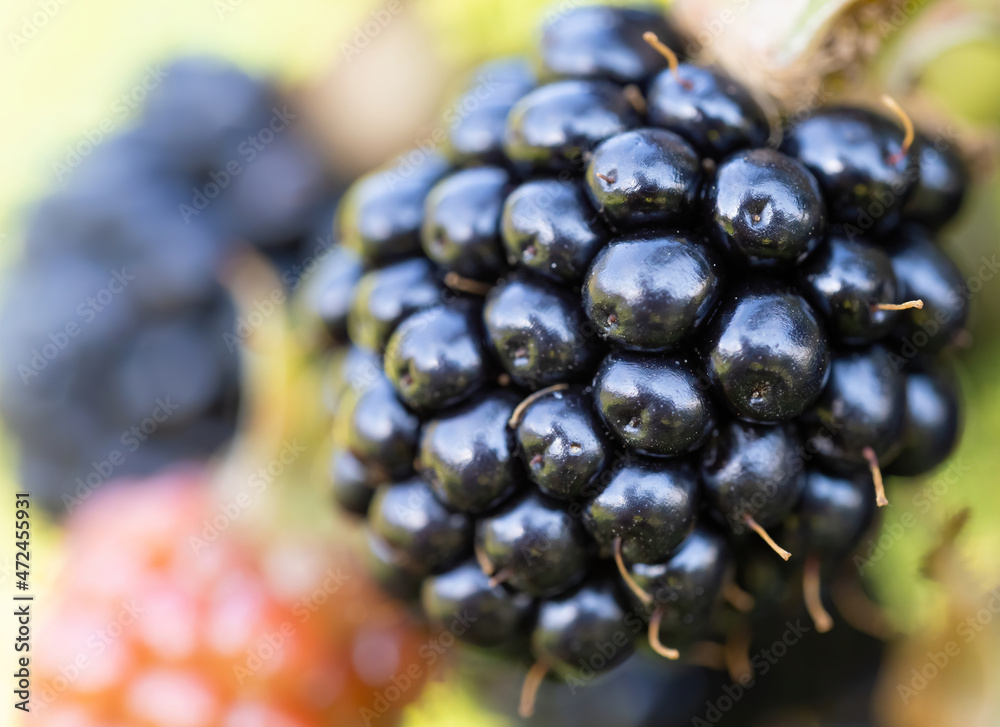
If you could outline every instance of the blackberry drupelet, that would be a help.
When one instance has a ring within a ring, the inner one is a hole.
[[[472,538],[472,524],[467,516],[447,510],[434,496],[427,484],[417,477],[406,481],[381,486],[376,492],[369,511],[369,519],[372,532],[397,552],[403,554],[408,566],[423,573],[444,571],[470,553]]]
[[[903,210],[919,176],[919,158],[910,148],[910,142],[895,120],[867,109],[848,107],[836,107],[820,110],[790,128],[781,148],[787,154],[797,159],[816,176],[827,200],[829,221],[849,226],[856,233],[886,232],[899,223]]]
[[[633,653],[635,636],[642,628],[641,620],[626,609],[616,583],[607,577],[594,579],[568,594],[541,602],[531,637],[531,647],[538,660],[528,673],[520,707],[521,716],[531,715],[536,687],[550,670],[563,677],[571,677],[605,671],[625,661]]]
[[[648,97],[648,118],[651,125],[669,130],[685,138],[706,158],[717,160],[739,150],[763,146],[768,139],[770,133],[768,121],[762,109],[747,90],[720,71],[684,63],[662,71],[650,82]]]
[[[516,166],[531,170],[553,172],[580,170],[586,162],[586,158],[602,141],[639,125],[639,117],[621,88],[607,81],[566,80],[540,87],[529,93],[515,104],[508,117],[504,143],[505,153]]]
[[[494,61],[482,65],[474,75],[474,83],[470,83],[467,91],[451,106],[455,111],[451,114],[449,138],[450,156],[457,165],[478,163],[485,164],[504,163],[503,140],[507,117],[512,106],[517,100],[535,86],[536,80],[529,63],[522,59],[513,58]]]
[[[863,474],[839,475],[815,468],[806,473],[802,497],[795,514],[792,537],[796,539],[796,547],[802,547],[806,555],[803,567],[803,600],[819,632],[829,631],[834,622],[823,606],[821,577],[823,567],[844,556],[860,539],[871,521],[875,507],[870,496],[867,479]]]
[[[789,267],[802,262],[822,241],[826,221],[824,205],[818,183],[808,170],[796,161],[772,149],[762,148],[737,153],[722,162],[706,195],[708,211],[712,216],[713,229],[722,244],[734,254],[739,261],[747,261],[754,265],[773,267]]]
[[[391,478],[405,476],[412,471],[420,433],[420,421],[397,397],[389,381],[383,376],[360,393],[353,406],[342,408],[338,415],[348,420],[347,444],[351,452],[366,464]]]
[[[904,225],[896,231],[887,250],[890,256],[901,300],[921,300],[920,308],[899,319],[894,337],[903,345],[909,344],[924,353],[935,354],[953,345],[965,329],[971,293],[968,282],[956,265],[937,244],[929,231],[916,225]]]
[[[701,468],[702,482],[716,514],[729,524],[740,523],[749,517],[764,527],[776,526],[791,513],[802,491],[802,444],[796,427],[788,422],[771,426],[732,421],[718,428],[706,446]]]
[[[522,474],[508,423],[520,397],[514,391],[500,390],[485,395],[474,401],[424,422],[419,447],[418,469],[431,484],[439,498],[446,504],[460,511],[476,514],[490,509],[505,499],[522,484]]]
[[[315,273],[307,279],[300,294],[296,300],[301,315],[312,327],[306,334],[309,342],[316,346],[318,341],[330,345],[337,345],[348,341],[348,319],[354,296],[354,290],[363,274],[363,265],[354,251],[342,246],[336,246],[324,257]]]
[[[366,273],[357,283],[347,325],[352,342],[369,350],[381,352],[398,324],[411,314],[441,302],[441,293],[435,268],[427,259],[414,258],[395,263]]]
[[[760,422],[776,422],[789,420],[803,413],[822,393],[829,374],[829,341],[817,314],[798,292],[782,284],[759,278],[753,278],[732,290],[721,302],[706,338],[707,368],[710,378],[734,414],[743,419]]]
[[[666,42],[677,45],[678,37],[662,16],[652,12],[634,9],[594,6],[577,8],[570,12],[559,13],[544,27],[540,47],[543,68],[546,78],[584,78],[612,80],[618,83],[644,85],[652,75],[664,67],[667,63],[656,50],[642,40],[644,33],[654,32]]]
[[[390,338],[385,353],[385,371],[403,402],[417,411],[433,411],[458,403],[486,385],[491,366],[482,343],[481,306],[473,305],[468,301],[456,301],[454,305],[433,307],[406,318]]]
[[[532,597],[528,594],[514,592],[491,579],[474,560],[469,560],[442,574],[425,579],[422,590],[422,604],[424,611],[432,623],[446,625],[455,618],[455,614],[466,612],[475,613],[476,619],[467,629],[456,633],[457,637],[467,643],[483,647],[494,647],[501,646],[519,637],[532,609]]]
[[[676,658],[676,647],[683,647],[703,636],[710,627],[710,617],[721,601],[724,584],[734,567],[734,559],[730,546],[722,533],[707,525],[698,525],[665,562],[652,564],[637,564],[633,566],[631,576],[641,591],[649,595],[649,599],[640,599],[641,604],[650,616],[650,642],[656,652],[669,658]]]
[[[588,327],[577,297],[568,290],[526,276],[510,278],[493,288],[487,296],[483,314],[487,338],[496,357],[511,379],[519,385],[531,389],[539,389],[562,381],[587,379],[598,353],[597,342]]]
[[[330,488],[334,500],[345,512],[366,517],[374,493],[374,489],[379,483],[380,478],[357,457],[347,449],[338,449],[331,456],[329,467]]]
[[[919,179],[903,211],[905,218],[933,230],[939,229],[951,221],[961,209],[969,183],[969,170],[951,141],[940,137],[933,139],[917,132],[914,143],[919,155]]]
[[[596,478],[603,472],[610,456],[611,448],[591,404],[590,397],[581,389],[577,387],[569,390],[546,390],[527,401],[516,424],[515,436],[527,476],[542,492],[555,498],[569,500],[582,498],[594,493]]]
[[[599,218],[598,212],[589,205],[579,185],[569,181],[542,179],[524,183],[510,194],[506,200],[503,219],[503,239],[509,265],[519,266],[560,283],[578,282],[584,275],[593,257],[606,243],[608,234]]]
[[[594,150],[586,171],[587,190],[592,203],[613,229],[642,228],[653,226],[681,225],[691,216],[701,184],[701,162],[695,150],[680,137],[662,129],[640,129],[611,137]]]
[[[958,387],[953,377],[940,367],[917,364],[905,373],[905,395],[906,399],[900,450],[888,469],[890,474],[905,476],[915,476],[931,471],[945,460],[955,447],[961,431],[961,411]]]
[[[661,462],[637,459],[633,462],[621,467],[610,480],[605,488],[586,507],[583,517],[584,524],[606,557],[617,551],[630,562],[656,563],[665,560],[693,528],[698,510],[697,475],[690,463],[683,460]]]
[[[622,442],[638,453],[659,456],[675,456],[695,450],[703,444],[715,423],[715,412],[710,396],[687,359],[662,357],[626,352],[616,352],[608,355],[598,371],[593,384],[595,405],[604,423]]]
[[[449,169],[447,162],[441,156],[416,153],[416,162],[401,157],[385,168],[374,172],[359,180],[351,187],[338,207],[335,223],[335,238],[354,251],[369,265],[379,265],[417,253],[421,247],[420,234],[424,219],[424,203],[430,189]]]
[[[587,571],[590,549],[581,527],[563,507],[546,499],[543,495],[529,492],[503,508],[479,521],[476,536],[476,545],[483,565],[489,564],[493,581],[506,583],[518,591],[541,597],[560,593],[579,582]]]
[[[500,212],[512,185],[509,174],[503,169],[495,167],[473,167],[448,176],[432,189],[426,201],[426,215],[422,231],[422,243],[424,254],[444,269],[472,279],[497,278],[505,269],[505,258],[500,239]]]
[[[867,466],[872,468],[879,501],[885,500],[881,491],[881,477],[877,473],[881,466],[888,464],[896,455],[900,447],[906,400],[904,375],[893,368],[889,354],[883,346],[875,344],[864,350],[847,350],[834,356],[830,368],[830,381],[814,407],[803,416],[803,424],[811,447],[828,466],[845,470]]]
[[[664,351],[675,347],[709,317],[722,291],[723,273],[719,257],[708,244],[694,235],[677,233],[658,235],[640,233],[616,239],[598,254],[584,282],[583,303],[587,315],[602,337],[611,344],[639,351]]]
[[[883,338],[888,334],[899,317],[899,311],[916,306],[916,300],[910,307],[898,302],[898,287],[890,258],[884,251],[862,240],[831,234],[820,250],[797,270],[797,283],[807,298],[823,315],[832,338],[845,345],[863,345]]]

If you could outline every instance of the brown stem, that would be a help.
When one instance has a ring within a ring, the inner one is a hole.
[[[615,538],[613,545],[613,552],[616,565],[626,585],[644,605],[650,605],[653,601],[652,596],[639,586],[634,580],[631,574],[626,567],[622,555],[622,538]]]
[[[544,661],[538,661],[528,671],[522,686],[518,713],[521,718],[530,718],[534,713],[536,700],[538,691],[549,671],[550,667]]]
[[[742,589],[733,581],[729,581],[723,588],[722,593],[725,600],[737,610],[746,613],[752,610],[755,602],[753,596]]]
[[[508,568],[502,568],[491,576],[489,580],[489,586],[494,587],[500,585],[508,580],[513,574],[512,570]]]
[[[970,331],[964,329],[956,332],[951,341],[951,345],[957,348],[962,349],[969,348],[973,342],[973,337]]]
[[[657,607],[654,612],[649,622],[648,637],[649,643],[654,652],[670,660],[675,660],[679,658],[680,654],[678,650],[664,646],[660,640],[659,631],[663,615],[663,611],[662,607]]]
[[[679,61],[677,56],[672,49],[661,41],[656,34],[650,31],[646,31],[643,35],[643,40],[666,58],[670,71],[681,86],[687,90],[691,90],[693,84],[686,79],[681,78],[679,71]]]
[[[519,425],[524,413],[529,406],[547,394],[570,388],[568,383],[560,383],[542,389],[532,393],[515,407],[508,421],[508,426],[513,429]]]
[[[816,556],[812,555],[806,559],[803,575],[803,592],[804,600],[807,610],[819,633],[825,633],[833,628],[833,620],[823,605],[821,595],[821,562]]]
[[[792,554],[779,546],[771,537],[764,528],[757,523],[752,516],[748,514],[744,514],[744,522],[773,549],[783,560],[788,561]]]
[[[923,300],[917,299],[898,304],[877,304],[873,306],[873,310],[896,311],[900,311],[910,309],[922,309],[924,306]]]
[[[905,134],[903,143],[899,151],[890,156],[887,161],[891,165],[896,165],[906,157],[913,143],[915,136],[914,126],[909,116],[899,103],[889,95],[886,94],[881,97],[882,103],[895,113],[900,120],[903,126]]]
[[[887,621],[880,607],[865,594],[855,573],[846,571],[833,581],[831,595],[839,613],[843,620],[857,630],[880,640],[889,641],[894,635],[893,630]]]
[[[481,296],[485,296],[493,287],[491,284],[481,281],[466,278],[451,270],[445,275],[444,282],[449,288],[464,293]]]
[[[743,624],[728,633],[725,645],[725,663],[731,679],[735,682],[743,684],[752,679],[754,673],[749,654],[751,642],[750,630]]]
[[[719,671],[726,670],[726,656],[725,649],[722,645],[712,641],[699,641],[692,644],[690,647],[685,649],[685,654],[684,659],[685,663],[690,663]]]
[[[636,111],[642,115],[646,115],[648,108],[647,103],[639,87],[634,84],[630,84],[624,87],[623,92],[626,98]]]
[[[871,447],[865,447],[862,451],[863,456],[867,460],[873,480],[876,496],[876,502],[878,507],[883,507],[889,504],[885,494],[883,479],[876,453]]]
[[[483,573],[489,577],[493,576],[496,570],[489,558],[478,543],[475,543],[473,549],[476,560]]]

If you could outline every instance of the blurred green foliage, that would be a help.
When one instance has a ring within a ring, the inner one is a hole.
[[[949,110],[976,124],[995,124],[1000,117],[1000,29],[993,40],[982,39],[953,47],[940,55],[924,69],[922,83]]]

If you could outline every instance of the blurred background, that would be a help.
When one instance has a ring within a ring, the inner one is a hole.
[[[45,702],[24,724],[301,725],[510,725],[522,674],[455,654],[370,584],[351,552],[358,533],[336,516],[321,485],[326,429],[322,373],[289,304],[330,245],[332,211],[341,192],[356,176],[409,148],[435,143],[450,104],[475,64],[497,56],[530,54],[552,0],[183,0],[130,3],[119,0],[7,0],[0,8],[0,97],[8,99],[0,148],[0,369],[0,522],[14,523],[15,491],[32,490],[30,593],[35,594],[33,699]],[[888,487],[892,507],[855,562],[875,603],[857,602],[852,624],[782,659],[739,703],[740,716],[721,707],[728,679],[706,668],[632,662],[589,691],[543,695],[536,724],[1000,725],[1000,533],[1000,456],[1000,346],[998,131],[1000,127],[1000,3],[995,0],[680,0],[664,2],[692,41],[692,52],[719,63],[793,112],[841,98],[871,99],[888,90],[930,132],[963,150],[977,180],[960,219],[945,231],[946,247],[968,278],[974,308],[969,340],[958,360],[967,409],[964,438],[949,463],[920,481]],[[17,577],[10,541],[0,553],[0,586],[12,595]],[[954,639],[963,645],[930,679],[927,669]],[[13,643],[15,623],[2,618],[0,643]],[[217,127],[229,137],[206,142],[203,131]],[[5,706],[0,723],[17,722],[20,715]],[[176,119],[200,118],[197,135]],[[15,670],[12,651],[5,645],[2,664]],[[206,179],[205,168],[230,173]]]

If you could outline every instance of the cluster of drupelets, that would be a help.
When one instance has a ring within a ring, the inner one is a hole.
[[[823,108],[779,132],[749,91],[718,70],[677,61],[678,36],[661,17],[636,10],[585,7],[558,16],[543,30],[540,83],[523,61],[487,64],[455,109],[448,156],[417,150],[358,181],[342,201],[334,226],[341,246],[330,254],[301,302],[332,343],[326,402],[335,413],[331,478],[334,496],[346,510],[366,516],[372,566],[387,589],[420,602],[429,619],[446,625],[456,612],[475,616],[458,638],[532,663],[525,684],[521,712],[531,713],[535,690],[548,673],[567,678],[607,670],[629,656],[642,633],[652,648],[670,659],[720,632],[722,620],[754,607],[746,570],[765,542],[782,558],[802,562],[804,598],[819,630],[832,626],[821,600],[820,573],[854,547],[885,500],[881,473],[915,475],[933,468],[951,452],[959,431],[956,390],[939,354],[963,335],[967,304],[962,277],[932,236],[959,209],[967,182],[956,154],[915,133],[907,114],[888,97],[891,116],[860,108]]]

